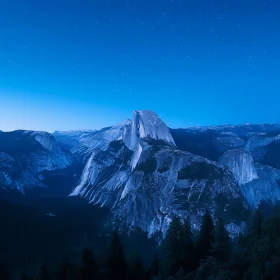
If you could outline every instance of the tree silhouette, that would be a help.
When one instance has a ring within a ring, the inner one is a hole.
[[[49,280],[51,279],[50,274],[48,267],[44,264],[39,268],[39,270],[38,279],[41,280]]]
[[[221,218],[219,218],[216,224],[214,232],[214,241],[213,248],[212,253],[213,251],[213,256],[219,261],[223,263],[227,262],[229,260],[231,249],[232,251],[232,246],[230,237],[228,231],[226,230],[224,220]]]
[[[188,219],[185,219],[185,220],[182,226],[181,225],[181,230],[179,238],[179,242],[180,266],[187,272],[193,269],[195,264],[193,255],[194,253],[194,247],[193,236],[190,223]]]
[[[96,279],[97,271],[97,265],[94,260],[94,254],[92,250],[88,248],[86,249],[84,249],[82,253],[82,267],[80,275],[80,279],[83,280],[92,280]]]
[[[182,253],[181,252],[182,244],[180,244],[183,230],[181,224],[180,220],[178,217],[174,217],[168,229],[165,240],[164,241],[164,256],[166,264],[165,268],[167,276],[175,276],[175,275],[178,271],[180,267],[180,261]]]
[[[138,280],[143,280],[145,278],[145,274],[143,266],[142,261],[139,255],[137,253],[137,255],[132,266],[131,277],[131,279]]]
[[[214,236],[214,223],[209,211],[207,210],[203,217],[201,229],[200,229],[198,237],[196,244],[196,248],[197,258],[199,260],[205,258],[212,249],[213,248]]]
[[[112,235],[109,244],[109,246],[107,258],[107,267],[108,279],[113,280],[121,280],[126,279],[127,275],[127,271],[125,259],[123,251],[123,246],[121,241],[117,232],[115,231]]]

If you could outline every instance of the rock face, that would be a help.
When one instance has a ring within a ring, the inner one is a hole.
[[[188,153],[177,150],[173,147],[146,144],[143,149],[137,165],[134,170],[130,164],[130,158],[133,158],[133,152],[120,142],[115,142],[105,151],[94,153],[88,162],[82,177],[80,185],[72,192],[73,196],[79,195],[87,199],[94,204],[111,208],[112,214],[110,223],[117,221],[122,225],[128,227],[140,227],[151,234],[160,231],[165,232],[171,219],[174,214],[184,217],[189,216],[194,227],[199,227],[201,215],[207,207],[214,212],[221,207],[230,209],[235,203],[243,205],[241,193],[231,173],[218,164]],[[228,210],[228,215],[235,215],[232,210]],[[219,203],[219,199],[223,201],[223,207]]]
[[[258,176],[258,180],[251,181],[247,184],[240,186],[241,191],[249,204],[253,207],[257,207],[260,202],[266,202],[272,204],[280,200],[280,171],[272,167],[258,164],[256,164],[256,169]]]
[[[228,218],[236,215],[233,210],[237,205],[243,207],[243,198],[240,190],[231,172],[217,163],[185,151],[178,150],[169,129],[155,113],[148,111],[134,111],[132,121],[126,121],[118,125],[96,133],[91,136],[91,141],[83,141],[79,151],[84,151],[88,159],[79,184],[72,192],[70,196],[82,196],[91,203],[111,208],[112,213],[109,225],[116,222],[120,225],[131,228],[140,227],[151,234],[157,231],[165,232],[171,219],[174,214],[184,217],[189,216],[195,229],[199,227],[201,216],[207,208],[212,210],[213,214],[217,211]]]
[[[190,128],[182,130],[174,130],[172,131],[176,144],[182,149],[191,151],[202,156],[217,161],[229,169],[233,174],[246,201],[250,206],[255,207],[261,202],[265,202],[271,205],[279,200],[280,143],[279,138],[280,132],[280,124],[271,125],[267,124],[261,125],[247,125],[233,126],[203,127]]]
[[[151,111],[133,111],[133,118],[131,126],[131,139],[130,144],[133,147],[138,144],[139,138],[142,139],[148,138],[156,140],[162,140],[175,146],[175,143],[171,134],[168,128],[165,124],[159,117],[158,115]]]
[[[99,130],[60,132],[56,132],[52,135],[45,132],[19,131],[8,133],[0,132],[0,190],[14,189],[23,192],[31,188],[49,186],[53,183],[46,184],[46,173],[61,172],[69,185],[67,195],[83,197],[90,203],[111,209],[107,222],[107,226],[129,227],[127,228],[140,227],[151,235],[158,231],[165,233],[173,216],[189,217],[194,229],[199,229],[202,216],[208,208],[214,217],[222,216],[227,223],[227,228],[233,235],[245,229],[245,210],[255,207],[264,200],[269,206],[280,200],[280,125],[247,125],[233,126],[227,125],[212,127],[198,127],[183,129],[169,129],[155,112],[145,111],[134,111],[131,120],[126,120],[116,125]],[[81,165],[82,172],[76,169],[76,165]],[[64,172],[67,168],[71,168],[71,172]],[[73,184],[72,177],[76,177]]]
[[[258,179],[258,177],[254,164],[253,160],[250,154],[246,151],[242,149],[238,149],[236,150],[232,150],[225,152],[225,154],[221,157],[220,162],[222,165],[226,166],[230,169],[238,183],[242,185],[246,184],[256,179]]]
[[[78,146],[81,140],[82,139],[87,136],[89,136],[95,133],[97,131],[91,130],[79,130],[75,131],[55,131],[53,134],[53,135],[58,143],[67,150],[70,151],[75,147]]]
[[[244,148],[246,142],[242,139],[237,136],[237,135],[229,133],[224,133],[219,137],[217,137],[214,141],[214,143],[219,150],[224,152],[225,151],[232,149]]]
[[[13,131],[15,132],[1,133],[0,136],[0,188],[5,189],[15,189],[24,192],[28,189],[36,187],[44,187],[44,172],[50,172],[56,170],[63,169],[69,166],[72,162],[71,156],[64,153],[58,146],[53,136],[45,132],[21,131]]]
[[[142,140],[147,140],[162,141],[168,144],[175,145],[173,138],[168,128],[159,117],[158,115],[153,112],[145,110],[147,111],[133,111],[133,118],[130,126],[126,132],[126,134],[123,139],[127,147],[134,152],[133,158],[131,162],[131,165],[133,169],[135,168],[141,155],[143,149]]]
[[[78,148],[74,149],[74,152],[79,153],[84,153],[89,158],[84,169],[79,186],[73,191],[72,195],[87,194],[87,188],[96,184],[100,185],[100,181],[96,180],[100,177],[100,171],[104,172],[104,168],[108,167],[113,173],[112,169],[114,169],[118,178],[118,179],[111,177],[111,184],[118,184],[125,180],[124,175],[121,171],[126,170],[126,173],[133,170],[137,165],[142,153],[144,147],[148,142],[155,141],[160,141],[167,145],[176,146],[168,128],[156,114],[150,111],[133,111],[133,120],[127,120],[110,128],[102,130],[82,139]],[[121,165],[117,163],[121,161]]]
[[[78,142],[71,150],[72,153],[81,155],[88,159],[92,153],[97,151],[106,150],[113,141],[122,141],[130,150],[134,152],[133,159],[130,164],[135,167],[140,156],[142,148],[142,140],[160,141],[175,146],[173,138],[167,126],[161,120],[155,112],[147,111],[134,111],[132,120],[126,120],[112,127],[106,128],[99,131],[95,131],[80,135]]]

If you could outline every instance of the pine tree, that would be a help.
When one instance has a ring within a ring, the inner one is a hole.
[[[208,256],[213,247],[214,237],[214,223],[209,211],[207,210],[203,217],[201,229],[200,229],[198,237],[196,244],[196,250],[197,258],[198,260],[203,259]]]
[[[81,280],[92,280],[96,279],[97,271],[97,266],[94,260],[94,254],[92,250],[90,249],[84,249],[82,255],[82,267],[80,277]]]
[[[190,223],[188,219],[185,219],[185,220],[181,228],[180,237],[179,235],[179,239],[180,261],[180,266],[187,272],[194,268],[194,260],[193,256],[194,252],[194,247],[193,236]]]
[[[269,239],[269,259],[267,260],[266,271],[266,277],[269,279],[280,279],[280,206],[278,202],[273,208],[273,213],[268,222],[264,228],[263,235],[267,236]]]
[[[259,204],[258,207],[254,212],[252,216],[251,221],[249,225],[249,229],[248,234],[249,238],[252,243],[256,241],[257,239],[261,238],[262,234],[263,224],[263,219],[261,207]]]
[[[273,207],[273,214],[269,221],[268,227],[267,232],[268,230],[267,235],[268,235],[275,240],[279,238],[280,238],[280,205],[278,204]]]
[[[38,279],[41,280],[49,280],[51,279],[50,274],[48,267],[44,264],[39,268],[39,272]]]
[[[265,272],[265,264],[268,254],[269,240],[267,236],[264,236],[263,227],[264,223],[263,221],[262,210],[260,204],[254,212],[252,216],[247,235],[248,245],[248,255],[250,262],[250,267],[248,272],[252,280],[259,280],[264,278]]]
[[[249,264],[247,254],[247,248],[248,244],[247,240],[243,235],[239,235],[236,239],[234,245],[234,247],[231,254],[229,262],[229,267],[232,273],[232,280],[241,280],[248,268]]]
[[[56,279],[59,280],[68,280],[73,279],[73,272],[72,265],[68,259],[66,258],[62,258],[58,264],[57,275]]]
[[[159,259],[158,254],[156,254],[153,259],[153,261],[149,269],[148,270],[146,279],[149,280],[153,277],[158,276],[159,272]]]
[[[228,261],[231,253],[232,247],[231,240],[228,231],[226,230],[224,220],[220,217],[217,222],[215,227],[214,236],[213,255],[216,259],[222,263],[224,263]]]
[[[10,280],[10,273],[8,267],[5,265],[0,263],[0,279],[3,280],[1,279],[6,280]]]
[[[200,266],[199,267],[196,271],[195,276],[195,280],[204,280],[210,278],[217,270],[216,259],[211,256],[209,257],[204,259],[200,262]]]
[[[178,271],[180,267],[180,262],[181,256],[180,251],[181,249],[180,238],[182,234],[182,228],[180,220],[178,217],[175,217],[170,224],[169,228],[167,232],[166,237],[164,241],[164,252],[166,265],[165,269],[167,270],[166,272],[167,276],[175,276],[175,275]]]
[[[21,280],[29,280],[29,278],[27,274],[25,273],[24,272],[21,276]]]
[[[136,258],[135,259],[133,264],[132,271],[131,279],[138,280],[143,280],[145,276],[143,275],[145,275],[143,266],[142,261],[139,255],[137,254]]]
[[[127,269],[124,255],[123,250],[123,246],[121,241],[117,232],[113,232],[109,245],[108,255],[107,257],[107,261],[108,279],[113,280],[122,280],[126,279],[127,275]]]
[[[251,249],[250,254],[250,269],[251,279],[254,280],[263,280],[266,272],[266,262],[269,256],[268,254],[269,242],[268,238],[261,238],[256,241]]]

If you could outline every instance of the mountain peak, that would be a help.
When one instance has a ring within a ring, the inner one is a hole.
[[[167,126],[155,112],[147,110],[141,110],[139,111],[133,111],[132,127],[132,131],[134,132],[142,138],[150,137],[151,138],[157,140],[163,140],[174,145],[175,145],[174,139],[173,138]]]

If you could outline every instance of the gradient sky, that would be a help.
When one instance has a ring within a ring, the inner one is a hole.
[[[130,118],[133,110],[148,109],[156,111],[170,127],[183,127],[194,125],[280,122],[280,0],[143,0],[127,1],[119,0],[43,0],[2,0],[0,7],[0,130],[29,129],[41,130],[96,129],[115,124],[123,119]]]

